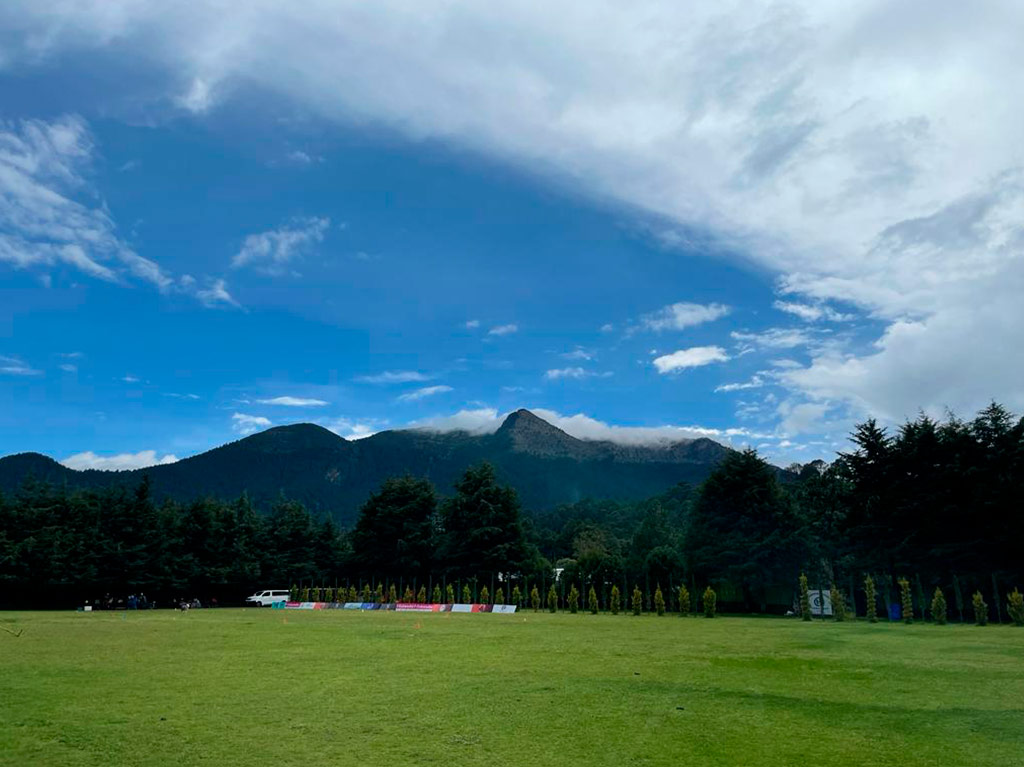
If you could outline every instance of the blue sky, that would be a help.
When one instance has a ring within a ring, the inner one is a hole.
[[[488,430],[513,408],[530,406],[578,437],[645,441],[706,435],[735,445],[752,444],[777,463],[832,456],[855,421],[872,414],[891,424],[923,411],[969,413],[994,396],[1015,408],[1024,404],[1019,356],[1005,353],[1022,323],[1015,296],[1022,281],[1020,148],[1002,125],[1010,108],[987,91],[1000,63],[987,53],[1009,44],[993,19],[983,47],[940,25],[915,27],[922,48],[877,40],[877,30],[912,21],[823,6],[742,5],[681,20],[671,4],[652,3],[630,20],[617,4],[597,4],[584,25],[553,26],[538,5],[511,12],[445,8],[419,15],[403,4],[320,4],[227,16],[215,2],[172,16],[153,3],[72,4],[58,12],[15,3],[0,14],[0,274],[0,455],[35,449],[79,467],[126,467],[183,457],[271,425],[314,420],[349,438],[407,425]],[[962,47],[959,68],[933,74],[927,40]],[[992,122],[986,133],[960,117],[967,105]],[[668,29],[685,56],[661,60]],[[950,164],[958,147],[975,159],[970,168]],[[858,67],[878,67],[875,79],[855,76]],[[596,31],[621,28],[610,46]]]

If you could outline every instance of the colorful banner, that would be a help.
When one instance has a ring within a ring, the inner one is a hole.
[[[439,612],[441,607],[439,604],[421,603],[397,603],[395,607],[396,611],[408,611],[431,612]]]
[[[451,604],[451,612],[456,613],[466,613],[473,612],[473,604]]]
[[[340,603],[312,602],[287,602],[273,604],[277,608],[309,610],[339,609],[354,610],[386,610],[406,612],[449,612],[472,613],[515,613],[517,608],[513,605],[461,604],[399,603],[352,602]]]
[[[517,605],[506,605],[508,604],[499,605],[495,604],[497,605],[493,605],[491,612],[496,613],[502,613],[506,614],[515,613],[517,609]]]

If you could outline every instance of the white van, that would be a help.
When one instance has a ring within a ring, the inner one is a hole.
[[[286,602],[290,597],[290,592],[287,590],[264,590],[247,597],[245,601],[247,605],[261,607],[269,606],[276,602]]]

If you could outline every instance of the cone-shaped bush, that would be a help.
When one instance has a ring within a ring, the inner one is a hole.
[[[541,599],[538,588],[535,584],[531,589],[530,596],[530,603],[532,608],[534,612],[538,612],[541,604]]]
[[[799,600],[801,617],[803,621],[812,621],[812,615],[808,582],[806,575],[802,573],[799,578]]]
[[[410,586],[406,586],[405,590],[403,594],[403,602],[410,603],[415,602],[415,596]]]
[[[488,587],[486,585],[481,588],[479,596],[480,602],[482,604],[490,604],[490,595]]]
[[[440,587],[439,585],[435,585],[432,592],[432,604],[440,604],[442,596]]]
[[[654,596],[654,605],[657,616],[664,616],[666,609],[666,603],[661,589],[660,588],[660,584],[658,584]]]
[[[379,583],[376,588],[375,595],[375,601],[378,603],[383,603],[385,598],[383,585]]]
[[[501,605],[505,604],[505,597],[503,588],[499,587],[495,594],[495,604]]]
[[[972,598],[972,604],[975,617],[975,621],[976,625],[981,626],[987,625],[988,619],[988,605],[984,600],[980,591],[976,591]]]
[[[355,603],[358,599],[357,591],[355,587],[350,585],[348,589],[347,601]]]
[[[297,585],[293,584],[290,590],[290,601],[295,602],[299,601],[299,589]]]
[[[453,604],[455,601],[455,592],[453,584],[447,584],[445,591],[445,604]]]
[[[1013,592],[1008,595],[1008,614],[1015,626],[1024,626],[1024,595],[1022,595],[1018,588],[1014,588]]]
[[[591,586],[588,593],[588,608],[591,614],[597,615],[599,609],[598,598],[594,586]]]
[[[690,595],[688,590],[685,585],[681,585],[678,592],[679,610],[680,615],[684,617],[689,614],[690,606]]]
[[[878,623],[877,612],[876,588],[873,578],[869,575],[865,575],[864,586],[866,605],[866,613],[869,623]]]
[[[426,603],[427,599],[427,592],[425,586],[421,586],[417,594],[416,601],[419,603]]]
[[[714,618],[717,611],[717,593],[708,585],[703,595],[703,602],[704,616],[707,618]]]
[[[310,591],[308,587],[303,587],[300,592],[300,601],[306,602],[310,601],[309,596],[309,591]]]
[[[947,622],[947,605],[946,600],[941,588],[936,587],[931,604],[931,611],[932,617],[936,624],[944,626]]]
[[[914,620],[913,604],[912,600],[910,582],[905,578],[900,578],[898,582],[901,598],[901,607],[903,615],[903,622],[907,624],[912,624]]]
[[[547,595],[547,605],[549,612],[554,613],[557,611],[558,603],[558,598],[554,584],[552,584]]]
[[[372,602],[372,593],[370,585],[368,583],[363,586],[362,595],[362,602],[367,603]]]
[[[472,596],[471,591],[468,585],[464,585],[462,591],[462,597],[463,603],[467,604],[472,602]]]
[[[522,606],[521,602],[522,598],[521,591],[517,584],[512,591],[511,597],[512,603],[518,607]]]
[[[845,599],[841,591],[833,583],[830,589],[830,599],[832,606],[833,617],[835,621],[840,622],[845,621],[846,615]]]
[[[574,583],[571,587],[568,597],[568,605],[571,613],[575,615],[578,611],[579,605],[579,591]]]
[[[324,601],[331,603],[335,602],[335,593],[333,588],[328,587],[325,594]]]
[[[610,593],[609,604],[609,609],[613,615],[618,615],[621,608],[621,595],[617,585],[613,585]]]
[[[632,600],[631,604],[633,615],[637,616],[641,615],[643,603],[643,594],[636,585],[632,594]]]

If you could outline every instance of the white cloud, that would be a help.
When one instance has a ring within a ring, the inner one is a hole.
[[[432,376],[416,371],[386,371],[381,373],[357,377],[355,380],[362,383],[379,384],[397,384],[413,382],[421,382],[431,380]]]
[[[140,382],[140,379],[137,377],[129,374],[122,377],[120,381],[131,384]]]
[[[1006,96],[1024,90],[1024,69],[1017,65],[1024,6],[1018,3],[742,2],[736,0],[690,5],[654,0],[641,6],[600,0],[563,3],[554,17],[546,4],[446,4],[426,10],[400,0],[350,4],[316,0],[293,5],[257,0],[227,15],[221,3],[159,4],[129,0],[53,5],[32,0],[10,0],[0,6],[6,69],[100,51],[161,71],[151,82],[166,83],[187,108],[202,111],[222,89],[253,87],[340,123],[379,124],[418,140],[436,139],[543,172],[599,198],[650,214],[660,241],[673,248],[711,242],[713,249],[747,257],[781,278],[780,287],[800,302],[844,302],[884,323],[878,346],[855,356],[849,370],[863,378],[854,392],[826,379],[838,368],[829,351],[815,352],[815,376],[790,385],[837,390],[846,401],[889,412],[901,409],[908,377],[918,377],[917,404],[938,407],[950,396],[972,409],[991,397],[1017,398],[1024,375],[1024,355],[1008,354],[1002,340],[1024,338],[1024,316],[1019,307],[1024,186],[1018,169],[1024,164],[1018,126],[1024,123],[1024,101]],[[103,276],[110,266],[73,248],[33,250],[33,254]],[[923,376],[908,366],[925,351],[941,353]],[[971,334],[961,332],[956,321],[990,302],[995,307],[970,321]],[[955,391],[941,373],[954,372]]]
[[[172,464],[179,460],[174,454],[168,454],[158,457],[155,450],[143,450],[136,453],[124,453],[112,455],[99,455],[92,451],[86,451],[69,456],[61,461],[64,466],[77,470],[87,470],[91,469],[109,471],[118,471],[138,469],[156,465]]]
[[[642,316],[640,320],[642,328],[653,331],[679,330],[713,321],[725,316],[730,313],[730,307],[715,303],[704,305],[692,303],[679,302],[665,307],[655,312]]]
[[[465,329],[476,329],[481,325],[480,321],[476,319],[472,319],[465,322]]]
[[[562,358],[569,360],[592,361],[595,357],[595,353],[581,347],[576,347],[574,350],[561,354]]]
[[[209,308],[215,308],[219,306],[226,306],[239,307],[239,303],[230,293],[227,289],[226,283],[224,279],[216,279],[205,289],[197,290],[195,294],[199,301]]]
[[[814,339],[808,332],[799,329],[771,328],[763,331],[753,332],[734,331],[729,335],[737,342],[740,349],[746,351],[758,348],[769,349],[790,349],[808,346],[814,343]]]
[[[674,372],[685,369],[703,366],[714,363],[726,361],[730,358],[720,346],[704,346],[702,347],[692,347],[655,358],[652,362],[660,374]]]
[[[820,432],[823,428],[822,420],[829,410],[829,405],[825,403],[793,403],[788,401],[781,403],[778,407],[778,413],[782,418],[779,429],[784,435],[791,436],[811,432]]]
[[[348,440],[356,440],[365,438],[377,433],[382,422],[373,419],[365,420],[354,420],[343,417],[340,417],[320,422],[324,427]]]
[[[285,273],[290,263],[323,241],[325,233],[330,228],[330,218],[299,218],[277,229],[246,236],[241,249],[232,260],[232,267],[252,266],[269,275],[280,275]]]
[[[766,384],[761,375],[754,375],[749,381],[743,382],[724,384],[715,388],[714,392],[729,392],[746,390],[760,388]]]
[[[162,397],[163,396],[175,399],[191,400],[193,401],[201,399],[198,395],[190,393],[181,393],[166,392],[162,393]]]
[[[808,304],[776,300],[773,305],[776,309],[796,316],[806,321],[815,322],[823,320],[833,322],[845,322],[854,319],[853,315],[840,313],[833,308],[824,304]]]
[[[294,407],[321,407],[330,404],[326,401],[318,399],[289,396],[280,396],[273,398],[256,400],[257,403],[267,405]]]
[[[70,373],[74,373],[78,371],[77,365],[70,363],[63,363],[58,366],[60,370]]]
[[[488,335],[498,336],[502,336],[516,333],[519,327],[515,324],[507,324],[493,327],[488,331]]]
[[[567,367],[560,369],[553,369],[547,370],[544,376],[548,380],[571,379],[581,379],[594,377],[605,378],[613,375],[610,371],[600,372],[587,370],[581,367]]]
[[[235,431],[244,435],[248,435],[272,425],[271,421],[265,417],[235,412],[232,416],[232,426]]]
[[[397,397],[397,401],[402,402],[409,402],[416,401],[439,394],[449,392],[453,390],[451,386],[443,385],[436,385],[434,386],[423,387],[401,395]]]
[[[495,408],[463,409],[451,415],[443,416],[435,416],[415,421],[409,424],[409,428],[421,428],[439,432],[464,431],[477,434],[495,432],[500,425],[499,413]]]
[[[43,371],[34,368],[29,365],[19,358],[8,356],[0,356],[0,374],[19,376],[38,376],[43,374]]]

